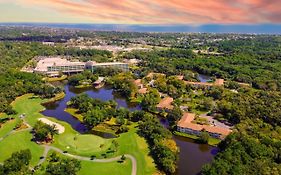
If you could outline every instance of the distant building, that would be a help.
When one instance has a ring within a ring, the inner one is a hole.
[[[97,63],[92,61],[88,61],[86,64],[86,69],[90,69],[91,71],[95,71],[93,70],[99,67],[104,68],[114,68],[119,69],[125,72],[128,72],[129,70],[129,65],[127,63],[117,62],[113,62],[101,63]]]
[[[66,59],[63,59],[59,57],[50,57],[46,58],[42,58],[38,61],[37,66],[33,71],[33,72],[38,73],[45,74],[49,76],[58,76],[60,72],[65,73],[74,73],[83,72],[85,69],[89,69],[93,71],[95,68],[100,67],[108,67],[117,68],[121,70],[126,72],[130,70],[129,69],[128,64],[125,63],[115,62],[102,63],[90,62],[84,63],[86,62],[72,62]]]
[[[229,129],[217,126],[202,125],[193,123],[192,122],[195,118],[195,114],[191,113],[184,113],[180,121],[178,122],[177,127],[177,131],[189,134],[198,135],[200,135],[202,131],[208,132],[210,136],[214,137],[215,138],[222,139],[224,138],[231,133],[231,130]]]

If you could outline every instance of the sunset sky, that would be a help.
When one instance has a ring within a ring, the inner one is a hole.
[[[281,24],[281,0],[0,0],[0,22],[32,22],[65,23],[91,23],[114,24],[167,24],[171,25],[176,24],[191,25],[214,24],[265,24]]]

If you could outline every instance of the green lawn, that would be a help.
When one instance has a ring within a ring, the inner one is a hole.
[[[130,175],[131,173],[132,165],[130,159],[127,159],[126,162],[122,163],[115,162],[107,163],[95,163],[87,161],[81,161],[82,167],[78,175],[88,175],[92,174],[101,175],[110,175],[108,174],[115,175]],[[142,167],[137,167],[140,168]]]
[[[83,120],[83,116],[82,115],[77,113],[78,109],[70,108],[66,108],[64,111],[68,113],[76,118],[80,121],[82,122]]]
[[[149,155],[148,157],[149,151],[148,144],[147,144],[145,139],[141,137],[136,134],[137,129],[135,128],[136,124],[135,123],[132,127],[131,125],[129,132],[122,134],[121,135],[117,140],[120,145],[120,148],[118,152],[119,155],[124,154],[130,154],[134,156],[137,160],[137,168],[138,166],[137,173],[139,175],[143,175],[152,174],[157,171],[156,170],[155,165],[153,160]]]
[[[63,75],[60,77],[52,77],[54,78],[47,77],[43,79],[46,80],[48,82],[61,81],[66,79],[67,77],[67,75]]]
[[[16,126],[17,122],[19,119],[17,118],[12,120],[5,122],[7,123],[2,124],[1,128],[0,129],[0,138],[7,134],[8,132],[12,131],[15,126]]]
[[[24,131],[22,132],[18,132],[11,135],[6,138],[0,142],[0,162],[2,162],[6,159],[10,157],[13,152],[19,151],[25,149],[30,149],[32,156],[31,165],[34,166],[38,163],[40,156],[42,156],[44,148],[38,145],[34,142],[31,142],[32,136],[32,134],[28,131]]]

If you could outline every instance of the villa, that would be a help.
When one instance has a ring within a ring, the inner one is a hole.
[[[202,125],[193,123],[192,122],[195,118],[195,114],[191,113],[184,113],[180,121],[178,122],[177,127],[177,131],[189,134],[196,135],[200,135],[202,131],[205,131],[209,133],[209,135],[215,138],[219,139],[223,139],[228,135],[232,132],[231,131],[230,129],[217,126],[206,125]]]

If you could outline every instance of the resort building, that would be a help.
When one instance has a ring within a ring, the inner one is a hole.
[[[99,67],[106,68],[114,68],[119,69],[125,72],[128,72],[129,71],[129,67],[128,63],[116,62],[99,63],[97,63],[92,61],[88,61],[86,64],[86,69],[90,69],[91,71],[95,71],[93,70]]]
[[[85,67],[85,63],[81,62],[71,62],[65,59],[64,59],[57,57],[52,57],[48,58],[45,58],[38,61],[37,66],[34,70],[35,73],[39,73],[46,74],[49,76],[58,76],[59,74],[59,72],[66,73],[75,73],[84,71]]]
[[[172,105],[173,100],[174,99],[170,97],[166,97],[162,99],[161,100],[157,106],[156,106],[158,110],[171,110],[175,107]]]
[[[86,63],[82,62],[72,62],[66,59],[63,59],[59,57],[43,57],[38,61],[37,66],[33,71],[33,72],[38,73],[45,74],[49,76],[58,76],[60,72],[63,73],[75,73],[82,72],[86,69],[89,69],[93,71],[95,68],[99,67],[103,67],[105,68],[110,67],[120,69],[125,72],[129,71],[129,67],[127,63],[114,62],[102,63],[98,63],[90,61]]]
[[[206,125],[202,125],[194,123],[191,122],[195,119],[195,114],[191,113],[184,113],[180,121],[178,122],[177,127],[177,131],[189,134],[196,135],[200,135],[202,131],[208,132],[210,136],[215,137],[213,138],[223,139],[228,135],[232,132],[231,131],[230,129],[217,126]]]

